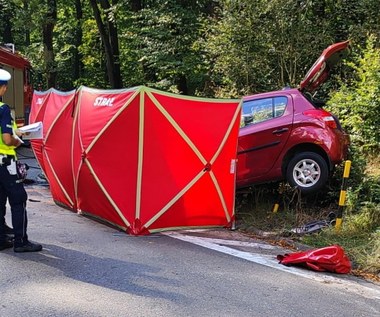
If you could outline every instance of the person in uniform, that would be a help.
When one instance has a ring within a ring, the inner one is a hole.
[[[14,238],[13,243],[7,239],[5,221],[3,225],[0,214],[0,251],[9,248],[13,248],[15,252],[34,252],[43,250],[40,244],[33,243],[28,240],[27,229],[27,213],[26,209],[27,195],[22,180],[18,175],[16,162],[17,158],[15,149],[23,143],[17,136],[15,132],[17,127],[13,118],[12,118],[10,109],[7,104],[0,102],[0,196],[8,198],[11,209]],[[11,74],[4,69],[0,69],[0,98],[4,95],[7,89],[8,82],[11,78]],[[1,212],[5,214],[5,210]]]

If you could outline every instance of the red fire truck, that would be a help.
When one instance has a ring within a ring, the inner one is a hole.
[[[32,100],[33,90],[31,83],[30,76],[31,66],[29,61],[16,52],[13,44],[7,44],[3,45],[0,45],[0,67],[8,71],[13,76],[9,82],[7,91],[3,97],[3,102],[7,103],[11,108],[17,123],[20,126],[28,123],[28,115],[30,111],[30,105]]]

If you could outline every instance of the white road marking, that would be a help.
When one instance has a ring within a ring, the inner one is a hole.
[[[173,238],[187,242],[239,258],[275,269],[313,280],[323,283],[330,284],[334,284],[334,285],[344,289],[345,291],[349,291],[371,299],[380,299],[380,288],[375,288],[369,287],[350,281],[345,280],[320,272],[309,271],[305,269],[294,267],[288,267],[278,263],[278,260],[272,255],[265,255],[236,250],[220,244],[226,244],[227,240],[206,238],[204,237],[189,236],[176,232],[163,232],[161,233]],[[229,241],[228,245],[240,245],[240,241]]]
[[[250,242],[242,241],[231,240],[219,239],[210,238],[202,237],[201,239],[210,243],[221,245],[239,246],[244,247],[252,247],[260,249],[271,250],[277,249],[276,248],[276,247],[272,245],[261,243]]]

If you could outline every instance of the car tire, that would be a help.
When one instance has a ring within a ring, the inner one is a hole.
[[[329,173],[328,166],[326,162],[322,156],[316,153],[312,152],[303,152],[297,154],[290,160],[286,170],[286,178],[289,184],[293,187],[297,187],[302,193],[307,194],[313,193],[321,189],[327,182]]]

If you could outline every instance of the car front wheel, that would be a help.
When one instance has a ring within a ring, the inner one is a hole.
[[[302,193],[312,193],[317,191],[323,187],[327,182],[329,173],[327,164],[323,157],[316,153],[312,152],[303,152],[295,155],[290,161],[287,167],[286,176],[288,183],[293,187],[298,187]]]

